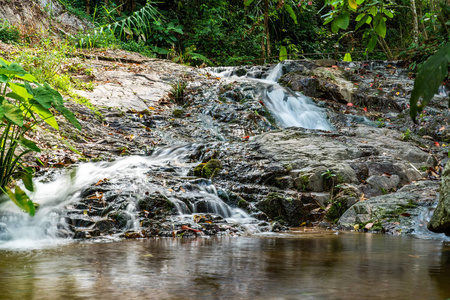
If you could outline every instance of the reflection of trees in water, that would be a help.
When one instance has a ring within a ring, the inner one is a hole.
[[[431,263],[428,270],[430,277],[436,284],[440,293],[441,299],[446,299],[450,298],[450,246],[444,246],[441,253],[440,260],[437,260]]]

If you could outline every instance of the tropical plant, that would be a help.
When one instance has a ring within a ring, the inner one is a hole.
[[[388,46],[384,39],[387,31],[386,22],[387,18],[393,18],[394,14],[391,1],[367,0],[326,0],[324,4],[331,6],[332,8],[329,12],[324,15],[324,25],[331,23],[331,29],[333,33],[337,33],[341,29],[346,30],[349,26],[351,18],[351,13],[359,13],[355,19],[356,23],[355,30],[362,28],[364,28],[363,38],[367,41],[366,50],[370,52],[374,50],[375,46],[379,44],[389,59],[392,59],[392,55]]]
[[[0,57],[0,129],[0,190],[5,194],[21,209],[33,216],[35,212],[35,206],[24,191],[15,183],[15,179],[22,179],[24,185],[27,190],[33,191],[33,185],[32,181],[33,169],[25,165],[22,159],[28,153],[41,151],[37,144],[26,137],[27,132],[43,121],[58,131],[58,124],[52,112],[57,111],[79,130],[81,127],[74,114],[64,106],[64,101],[61,95],[47,84],[39,84],[36,77],[28,73],[17,63],[11,63]]]
[[[423,111],[424,108],[434,96],[442,82],[446,77],[448,73],[448,67],[450,64],[450,42],[449,42],[427,60],[423,65],[418,73],[414,83],[414,87],[410,99],[410,116],[415,121],[418,114]]]

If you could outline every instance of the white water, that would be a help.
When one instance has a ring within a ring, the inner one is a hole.
[[[48,182],[44,177],[35,179],[35,192],[30,194],[30,198],[40,206],[33,218],[29,216],[19,210],[11,201],[7,201],[0,206],[0,248],[9,249],[31,249],[47,247],[60,243],[66,243],[72,234],[65,220],[66,214],[80,198],[80,193],[100,180],[107,180],[116,190],[137,196],[132,198],[136,199],[148,192],[158,191],[171,199],[178,208],[180,217],[190,219],[197,211],[195,204],[181,206],[178,200],[174,197],[176,193],[162,179],[160,183],[150,182],[150,176],[159,171],[161,167],[172,167],[176,172],[173,176],[186,176],[190,168],[196,165],[196,163],[187,163],[182,157],[190,153],[191,147],[179,147],[173,148],[165,148],[157,150],[153,155],[147,157],[141,156],[132,156],[118,159],[112,162],[84,163],[70,170],[59,170],[54,179]],[[196,191],[186,192],[189,196],[202,198],[207,209],[201,213],[212,213],[220,215],[230,222],[251,222],[255,220],[238,208],[231,208],[218,197],[215,188],[209,181],[199,187]],[[135,230],[140,227],[135,217],[137,203],[130,201],[125,210],[128,216],[127,229]],[[102,217],[90,217],[94,222]],[[2,226],[7,228],[7,232],[2,231]]]
[[[280,126],[284,128],[289,127],[300,127],[309,129],[332,130],[332,127],[326,117],[326,113],[324,109],[318,107],[311,98],[305,96],[299,93],[296,93],[286,88],[281,86],[277,83],[282,75],[283,64],[279,63],[273,68],[265,79],[259,79],[248,77],[231,76],[233,69],[226,67],[224,71],[215,75],[222,77],[230,77],[234,80],[248,80],[257,82],[263,85],[265,89],[263,102],[275,118]]]
[[[442,84],[439,88],[437,94],[438,95],[444,97],[448,97],[446,96],[450,95],[450,91],[447,90],[446,86]]]

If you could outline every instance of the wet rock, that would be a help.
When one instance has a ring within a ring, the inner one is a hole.
[[[440,185],[434,181],[418,181],[405,186],[395,193],[373,197],[368,200],[358,202],[346,211],[339,220],[339,224],[345,227],[361,224],[365,226],[368,223],[381,224],[385,231],[392,231],[395,227],[397,232],[412,232],[416,225],[413,218],[421,214],[422,211],[433,205],[436,201],[437,190]]]
[[[138,209],[147,211],[149,218],[158,214],[166,214],[171,213],[175,206],[167,197],[159,193],[155,193],[145,197],[139,200],[137,205]]]
[[[445,233],[446,235],[450,235],[450,164],[448,162],[444,169],[442,176],[440,191],[439,196],[439,200],[438,204],[428,225],[428,229],[434,232],[441,233]]]
[[[303,204],[299,199],[288,198],[281,194],[277,193],[271,193],[263,200],[256,204],[256,207],[267,215],[270,219],[279,221],[282,220],[291,226],[299,226],[302,222],[306,220],[306,213],[303,209]]]
[[[216,176],[222,169],[222,163],[217,159],[210,159],[208,162],[199,164],[194,168],[192,172],[194,176],[206,178],[211,178]]]

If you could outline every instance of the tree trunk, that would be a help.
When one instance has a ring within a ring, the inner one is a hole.
[[[89,15],[90,15],[90,0],[86,0],[86,14]]]
[[[264,3],[264,25],[265,39],[264,48],[265,46],[265,51],[264,51],[267,56],[265,57],[269,57],[270,56],[269,43],[269,37],[270,39],[269,32],[269,27],[268,22],[269,18],[268,16],[269,4],[269,0],[265,0]]]
[[[418,42],[419,32],[418,20],[416,7],[415,0],[411,0],[411,9],[413,25],[413,33],[412,31],[414,41],[417,45]]]

